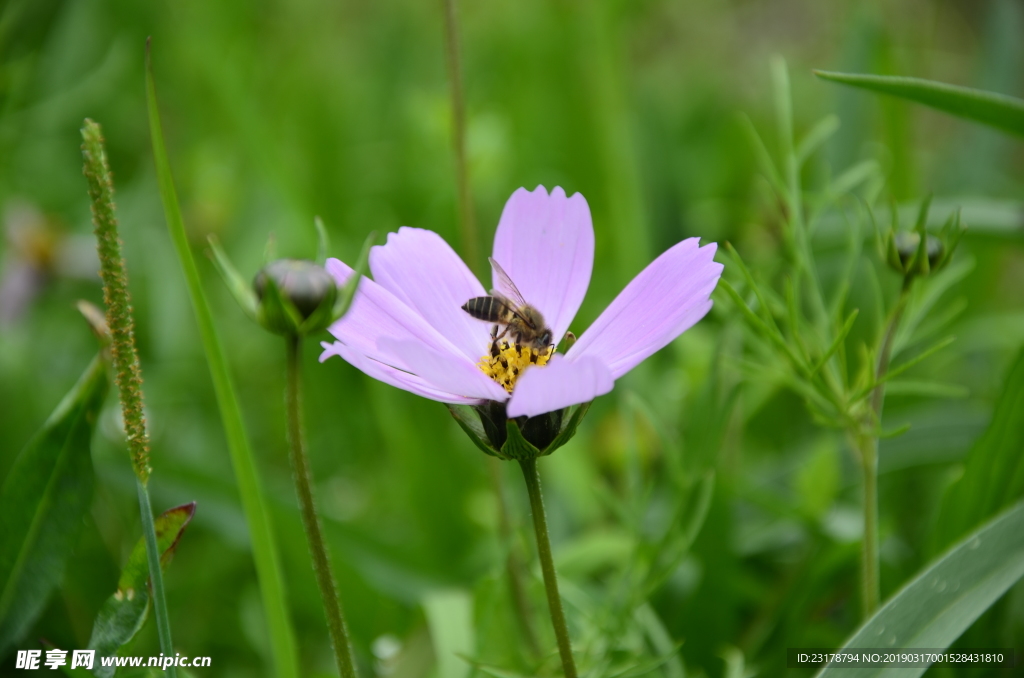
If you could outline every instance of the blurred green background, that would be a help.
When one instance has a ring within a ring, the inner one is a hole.
[[[442,2],[32,0],[6,0],[0,4],[0,279],[0,479],[97,350],[73,302],[102,302],[79,145],[83,117],[103,124],[115,178],[153,441],[153,502],[158,511],[195,499],[199,509],[165,578],[176,647],[214,660],[200,675],[269,676],[268,646],[246,528],[196,327],[162,214],[150,147],[143,88],[144,43],[152,35],[154,66],[169,152],[194,250],[213,232],[246,276],[257,271],[270,235],[284,256],[313,256],[315,214],[325,219],[334,255],[351,262],[367,233],[411,225],[434,230],[459,247]],[[505,200],[518,186],[555,185],[583,193],[592,208],[597,244],[594,280],[573,329],[578,335],[650,259],[685,236],[732,243],[755,265],[781,266],[777,206],[758,173],[736,116],[746,112],[775,151],[769,56],[781,53],[789,63],[799,133],[825,114],[836,113],[843,125],[805,173],[808,186],[868,157],[887,175],[886,194],[907,205],[934,191],[937,219],[961,203],[970,231],[957,257],[974,268],[941,303],[963,308],[953,327],[958,342],[920,370],[959,389],[945,400],[890,393],[886,425],[915,424],[908,434],[881,444],[882,597],[927,563],[939,498],[989,419],[1008,362],[1024,341],[1024,147],[1019,141],[916,107],[815,80],[811,68],[914,75],[1024,96],[1024,6],[1017,0],[682,1],[497,0],[460,5],[470,180],[484,253]],[[720,303],[708,318],[597,401],[575,441],[542,463],[555,548],[577,639],[586,633],[586,603],[608,606],[635,544],[664,520],[677,489],[663,472],[671,457],[693,478],[716,471],[708,518],[689,553],[650,601],[691,675],[721,676],[736,648],[764,675],[782,675],[787,646],[837,646],[858,624],[859,475],[841,434],[816,427],[798,397],[777,382],[745,380],[738,320]],[[442,406],[372,381],[337,358],[318,365],[316,341],[305,352],[307,428],[317,488],[344,603],[364,675],[442,676],[434,660],[439,622],[451,600],[472,601],[475,639],[467,654],[520,671],[523,645],[509,608],[494,492],[486,463]],[[305,674],[331,675],[332,657],[290,478],[285,446],[283,345],[242,316],[205,256],[199,266],[226,344],[279,540]],[[65,579],[30,635],[66,648],[85,648],[97,608],[110,593],[140,529],[132,476],[111,395],[94,446],[97,494]],[[978,644],[1024,644],[1024,588],[1019,584],[977,624],[986,629]],[[507,493],[523,553],[533,553],[528,510],[517,469],[504,465]],[[538,574],[529,589],[543,646],[553,648]],[[863,335],[875,332],[869,294],[854,288],[852,304],[862,301]],[[132,654],[158,653],[151,621]],[[819,261],[840,263],[822,237]]]

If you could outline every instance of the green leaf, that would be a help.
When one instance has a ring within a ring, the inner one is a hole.
[[[437,676],[459,678],[468,675],[472,666],[464,657],[472,655],[475,650],[475,641],[472,610],[473,606],[471,596],[467,592],[459,590],[446,590],[433,592],[425,596],[422,602],[429,627],[437,664]]]
[[[1009,369],[990,424],[968,453],[963,474],[946,492],[941,502],[935,537],[935,550],[943,548],[989,517],[1024,496],[1024,417],[1020,416],[1024,409],[1024,349],[1022,349]]]
[[[129,642],[143,626],[147,616],[150,598],[147,584],[149,572],[144,538],[140,538],[132,551],[119,579],[117,591],[103,604],[95,620],[88,648],[96,651],[95,675],[104,678],[114,675],[115,667],[103,667],[99,661],[101,657],[115,656],[120,648]],[[194,514],[196,504],[192,502],[168,510],[155,519],[155,528],[162,567],[166,568],[184,531]]]
[[[193,502],[167,510],[154,520],[158,546],[161,556],[161,566],[165,568],[172,557],[182,534],[194,515],[196,504]],[[125,593],[131,589],[138,589],[148,580],[149,572],[144,540],[140,538],[133,550],[118,582],[118,592]]]
[[[41,612],[52,590],[59,582],[78,537],[91,502],[94,479],[90,449],[93,431],[107,391],[108,381],[104,362],[97,356],[39,431],[18,456],[0,491],[0,581],[0,656],[21,639]]]
[[[901,589],[845,643],[844,648],[946,648],[952,643],[1013,584],[1024,575],[1024,503],[1023,501],[968,536]],[[818,678],[866,678],[872,676],[892,675],[892,671],[884,668],[853,668],[841,665],[824,667],[818,674]],[[925,672],[926,668],[900,668],[899,675],[903,678],[913,678]]]
[[[913,101],[950,114],[985,124],[1016,135],[1024,136],[1024,100],[996,93],[962,87],[918,78],[814,71],[817,76],[828,80]]]
[[[838,117],[830,114],[820,120],[803,138],[799,143],[795,151],[798,163],[802,165],[809,157],[839,129],[840,122]]]
[[[966,398],[969,394],[969,390],[963,386],[927,380],[896,380],[888,384],[886,392],[888,395],[917,396],[922,396],[940,398]]]

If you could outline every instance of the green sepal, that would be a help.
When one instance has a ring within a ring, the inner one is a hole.
[[[517,422],[513,418],[506,421],[507,438],[505,443],[502,447],[502,455],[504,459],[515,460],[535,459],[543,454],[539,449],[524,438]]]
[[[358,286],[359,282],[364,275],[367,267],[369,252],[376,239],[376,232],[371,232],[365,240],[359,256],[353,269],[353,273],[340,291],[335,302],[332,313],[333,317],[332,323],[340,318],[348,311]]]
[[[543,450],[542,455],[546,456],[551,454],[556,450],[567,443],[576,433],[578,427],[588,411],[593,401],[567,408],[563,413],[563,426],[557,437]],[[567,422],[565,414],[571,411]]]
[[[290,299],[282,293],[280,288],[274,280],[268,276],[266,280],[262,298],[257,308],[257,320],[260,325],[272,332],[279,334],[288,335],[298,333],[300,327],[303,323],[300,313]]]
[[[929,239],[926,229],[926,225],[931,202],[933,196],[930,194],[925,197],[920,206],[917,220],[914,231],[918,234],[918,246],[910,267],[911,272],[918,275],[927,275],[931,272],[930,259],[928,251],[929,247]]]
[[[489,455],[504,459],[500,452],[496,450],[488,443],[488,439],[483,427],[479,414],[475,408],[467,405],[447,404],[449,411],[454,419],[475,445],[482,451]]]
[[[590,402],[539,415],[543,417],[557,417],[558,433],[542,448],[529,441],[523,431],[523,425],[532,420],[524,418],[508,419],[504,420],[503,439],[498,434],[498,430],[489,435],[483,420],[486,415],[482,410],[487,405],[475,406],[448,404],[447,406],[454,419],[475,445],[485,453],[503,460],[523,460],[549,455],[567,443],[575,434],[591,403]],[[501,426],[501,421],[492,421],[492,426]]]
[[[316,263],[321,266],[326,265],[327,254],[329,250],[329,237],[323,221],[320,216],[314,216],[314,225],[317,232],[317,252]]]
[[[249,283],[241,276],[223,251],[216,236],[211,234],[208,238],[214,264],[233,297],[248,317],[257,322],[257,313],[258,301]]]
[[[117,591],[103,603],[95,620],[88,648],[96,651],[97,656],[93,673],[101,678],[107,678],[114,675],[115,667],[103,667],[99,658],[115,656],[120,648],[129,643],[143,626],[148,615],[150,596],[148,587],[149,571],[144,538],[140,538],[133,549],[119,579]],[[194,514],[196,503],[192,502],[168,510],[156,518],[154,523],[162,568],[166,568],[172,557],[181,537]]]

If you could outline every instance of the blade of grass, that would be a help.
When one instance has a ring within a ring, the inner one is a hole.
[[[935,81],[909,77],[843,73],[824,71],[814,71],[817,76],[823,79],[913,101],[950,114],[984,124],[1015,135],[1024,136],[1024,100],[992,92],[957,86]]]
[[[161,197],[169,230],[184,274],[211,375],[243,506],[250,532],[257,574],[271,641],[276,675],[282,678],[298,678],[298,660],[287,606],[282,574],[269,518],[242,417],[223,347],[215,327],[212,313],[201,286],[200,277],[186,235],[166,151],[157,103],[149,44],[147,40],[146,65],[146,89],[150,130]]]
[[[933,648],[936,652],[949,646],[986,610],[1024,574],[1024,502],[1019,502],[970,534],[922,571],[899,591],[852,636],[844,643],[844,649],[875,648]],[[927,667],[918,666],[893,670],[882,666],[853,668],[842,663],[825,666],[816,678],[862,678],[898,675],[904,678],[913,678],[926,672]]]

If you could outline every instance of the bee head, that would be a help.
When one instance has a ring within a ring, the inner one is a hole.
[[[545,347],[549,346],[552,342],[552,333],[550,329],[546,329],[538,336],[538,341],[541,346]]]

